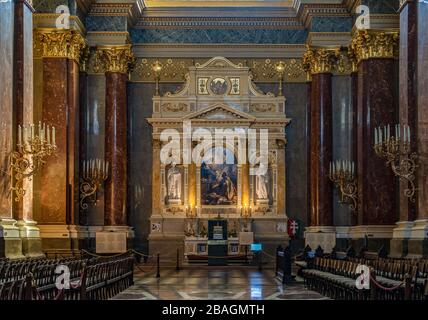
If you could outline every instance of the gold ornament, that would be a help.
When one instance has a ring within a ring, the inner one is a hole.
[[[101,66],[106,72],[119,73],[123,73],[128,74],[134,66],[135,62],[135,58],[131,50],[131,45],[123,45],[119,46],[101,46],[97,47],[96,54],[96,60],[95,64],[94,69],[99,69]]]
[[[399,38],[399,31],[388,31],[366,30],[359,30],[354,35],[349,49],[352,53],[350,54],[356,57],[357,64],[363,60],[375,58],[393,58],[398,56]]]
[[[41,29],[36,29],[34,32],[34,56],[37,58],[67,58],[75,61],[79,63],[84,49],[87,45],[85,40],[79,32],[73,30]]]
[[[303,67],[305,71],[312,74],[327,73],[332,73],[340,56],[340,48],[312,48],[308,46],[308,48],[303,58]]]

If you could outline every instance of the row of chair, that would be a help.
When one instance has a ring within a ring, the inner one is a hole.
[[[59,300],[63,299],[70,300],[100,299],[101,300],[110,298],[132,285],[133,279],[134,257],[127,255],[114,258],[106,259],[101,258],[79,259],[46,260],[44,264],[32,265],[22,264],[26,266],[23,268],[18,262],[19,270],[12,276],[10,276],[9,268],[17,265],[11,264],[7,267],[8,281],[2,281],[0,284],[0,300]],[[64,290],[59,290],[58,284],[62,284]],[[24,271],[28,271],[25,275],[21,275]],[[64,270],[68,272],[68,275],[64,274]]]
[[[327,258],[316,257],[300,270],[299,274],[304,278],[305,284],[309,289],[317,291],[324,295],[334,299],[345,300],[369,300],[367,299],[385,300],[423,299],[425,295],[428,281],[426,279],[419,277],[418,266],[406,263],[405,261],[390,263],[383,260],[356,260],[352,261]],[[368,266],[370,271],[370,277],[366,274],[366,279],[370,279],[370,290],[359,289],[357,286],[357,279],[362,280],[361,271],[358,271],[358,267],[364,265]]]

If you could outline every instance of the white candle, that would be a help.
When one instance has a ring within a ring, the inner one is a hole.
[[[18,125],[18,144],[21,145],[22,143],[22,139],[21,135],[22,135],[21,129],[21,125]]]
[[[408,134],[408,141],[410,142],[411,141],[411,137],[410,128],[411,127],[407,126]]]
[[[51,142],[50,127],[48,124],[47,129],[47,134],[46,132],[47,136],[47,143],[50,144]]]
[[[55,127],[52,127],[52,133],[53,145],[56,146],[56,138],[55,131]]]
[[[109,163],[107,160],[106,167],[106,176],[108,176],[109,168]]]

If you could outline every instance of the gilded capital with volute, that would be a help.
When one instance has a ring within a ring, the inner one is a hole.
[[[306,72],[313,74],[326,73],[330,73],[334,71],[337,62],[340,56],[340,48],[314,48],[308,47],[308,48],[303,57],[303,66]]]
[[[120,73],[128,74],[134,66],[135,62],[135,58],[133,54],[131,49],[131,45],[122,45],[118,46],[101,46],[97,47],[96,55],[97,57],[96,62],[94,68],[97,69],[102,68],[105,72]]]
[[[364,60],[375,58],[393,58],[398,57],[399,41],[399,31],[373,30],[359,30],[354,33],[349,49],[353,54],[355,56],[358,63]]]
[[[56,29],[34,29],[34,58],[67,58],[79,62],[84,49],[87,45],[85,40],[81,34],[75,30],[63,29],[62,30]]]

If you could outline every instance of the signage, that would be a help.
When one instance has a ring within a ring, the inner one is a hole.
[[[251,243],[251,248],[250,250],[254,252],[258,251],[262,251],[262,244],[260,243],[253,243],[252,245]]]
[[[106,254],[125,253],[127,250],[127,232],[96,232],[96,254]]]

